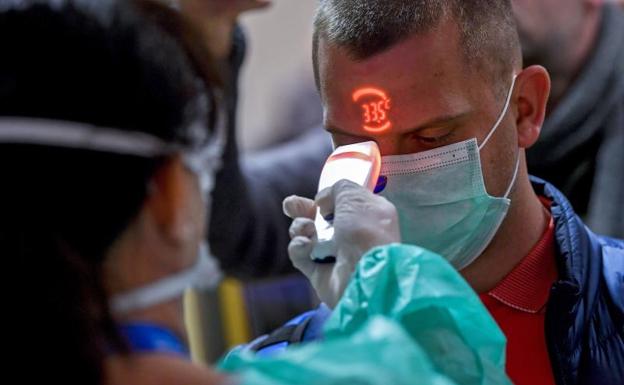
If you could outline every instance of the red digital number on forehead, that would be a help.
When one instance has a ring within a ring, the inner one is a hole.
[[[389,112],[391,108],[391,101],[385,92],[379,89],[371,87],[365,87],[357,90],[353,93],[353,102],[359,104],[362,109],[362,126],[365,131],[376,133],[383,132],[390,129],[392,125],[392,123],[389,118]]]

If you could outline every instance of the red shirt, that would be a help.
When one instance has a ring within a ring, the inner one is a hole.
[[[557,271],[555,261],[555,246],[554,223],[551,217],[550,223],[542,237],[526,257],[491,291],[480,295],[481,299],[507,338],[507,352],[506,372],[515,385],[551,385],[555,384],[545,338],[545,309],[551,288],[557,277]]]

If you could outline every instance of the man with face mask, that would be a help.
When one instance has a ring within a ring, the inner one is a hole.
[[[621,381],[624,365],[624,343],[621,326],[624,315],[623,295],[624,243],[597,236],[587,230],[564,196],[545,181],[529,178],[525,153],[539,138],[550,90],[550,76],[541,65],[523,68],[519,42],[510,1],[457,2],[453,1],[343,1],[323,0],[315,20],[315,69],[325,112],[325,125],[337,146],[371,140],[377,141],[383,158],[379,197],[349,182],[340,182],[317,196],[316,202],[295,196],[284,201],[285,212],[294,219],[289,254],[294,264],[309,277],[323,301],[331,307],[338,301],[358,260],[368,249],[367,236],[373,228],[389,242],[401,242],[423,246],[445,257],[473,287],[508,338],[507,371],[513,381],[520,384],[615,384]],[[312,217],[317,206],[325,216],[333,214],[337,246],[336,264],[318,265],[309,258],[317,241]],[[303,316],[297,323],[319,324],[326,309]],[[275,334],[251,347],[260,351],[280,342]],[[360,229],[361,237],[341,237],[346,227]],[[315,339],[319,333],[303,333],[302,340]],[[397,213],[401,236],[393,228]],[[388,201],[396,207],[396,212],[388,207]]]
[[[541,138],[526,154],[530,174],[546,179],[562,191],[576,211],[593,231],[618,238],[624,237],[624,220],[621,215],[624,187],[619,177],[624,163],[620,149],[624,144],[621,111],[624,89],[622,59],[624,36],[622,12],[609,0],[557,0],[541,1],[513,0],[512,5],[520,33],[525,64],[541,64],[549,71],[553,85]],[[285,230],[287,224],[277,213],[276,208],[287,193],[308,196],[314,195],[319,172],[331,149],[321,131],[315,130],[289,143],[245,160],[243,170],[245,178],[238,176],[242,188],[224,192],[231,204],[216,211],[217,228],[227,228],[232,237],[226,238],[216,236],[212,238],[219,255],[228,255],[221,260],[226,269],[240,271],[239,267],[244,265],[246,277],[288,272]]]

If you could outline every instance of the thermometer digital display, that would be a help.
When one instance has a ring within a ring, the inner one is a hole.
[[[362,127],[364,131],[372,133],[380,133],[389,130],[392,126],[392,122],[390,121],[389,114],[391,107],[391,100],[384,91],[373,87],[365,87],[357,90],[352,94],[353,102],[358,104],[362,110]]]

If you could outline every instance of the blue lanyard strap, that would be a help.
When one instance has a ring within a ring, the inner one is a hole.
[[[135,353],[166,353],[184,356],[186,358],[190,358],[189,351],[179,338],[171,331],[163,327],[152,324],[144,323],[127,323],[119,326],[119,330],[129,343],[131,351]]]

